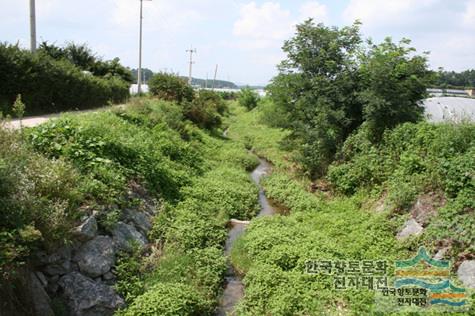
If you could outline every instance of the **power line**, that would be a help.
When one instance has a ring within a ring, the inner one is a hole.
[[[193,58],[193,54],[198,52],[197,51],[197,50],[192,47],[188,50],[185,51],[189,53],[190,53],[189,68],[189,83],[191,86],[192,82],[192,66],[194,63]]]

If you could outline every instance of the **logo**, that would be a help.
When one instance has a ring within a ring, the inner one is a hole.
[[[430,257],[424,247],[420,247],[417,255],[413,258],[409,260],[401,260],[395,262],[395,277],[394,284],[395,288],[412,288],[417,287],[427,290],[427,303],[431,306],[440,304],[455,307],[460,307],[467,304],[467,298],[466,289],[454,285],[450,277],[450,265],[449,261],[441,260],[436,260]]]

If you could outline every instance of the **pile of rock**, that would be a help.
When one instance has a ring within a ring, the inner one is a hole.
[[[85,218],[79,226],[74,229],[74,241],[72,246],[65,246],[52,253],[41,252],[37,254],[37,270],[34,274],[36,285],[40,284],[43,291],[38,290],[37,302],[44,302],[36,308],[39,315],[53,315],[47,303],[50,297],[60,297],[66,302],[71,314],[79,316],[112,315],[116,309],[124,306],[124,300],[115,291],[113,287],[116,281],[116,277],[114,273],[114,268],[117,253],[123,251],[131,251],[134,246],[144,247],[148,244],[147,235],[152,227],[152,219],[156,211],[156,206],[148,202],[147,207],[139,209],[126,209],[120,212],[120,219],[110,233],[99,231],[95,214]]]

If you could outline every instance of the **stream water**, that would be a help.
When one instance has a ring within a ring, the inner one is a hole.
[[[228,262],[228,267],[225,280],[226,284],[223,295],[220,302],[220,306],[217,313],[218,316],[234,315],[234,309],[236,305],[243,296],[244,292],[244,288],[241,277],[238,275],[230,262]],[[269,216],[276,213],[275,209],[270,204],[260,183],[260,179],[270,171],[271,166],[265,159],[259,159],[260,163],[252,172],[251,175],[252,180],[259,186],[259,202],[261,209],[257,216]],[[232,221],[232,227],[229,232],[225,247],[225,254],[229,256],[234,242],[244,231],[247,225],[246,223],[242,223],[238,221]]]

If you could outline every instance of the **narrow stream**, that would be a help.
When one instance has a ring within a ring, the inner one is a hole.
[[[220,306],[217,313],[217,316],[235,315],[233,311],[236,305],[243,296],[244,292],[244,287],[240,276],[236,272],[230,262],[228,262],[228,267],[226,277],[226,284],[223,295],[220,302]],[[260,164],[252,171],[251,176],[252,180],[259,186],[259,202],[261,209],[257,216],[269,216],[276,213],[275,209],[270,204],[260,183],[260,179],[270,171],[271,165],[266,160],[259,158]],[[231,221],[232,227],[228,234],[228,238],[225,245],[225,254],[229,256],[234,242],[244,231],[248,223],[233,220],[235,221]]]

